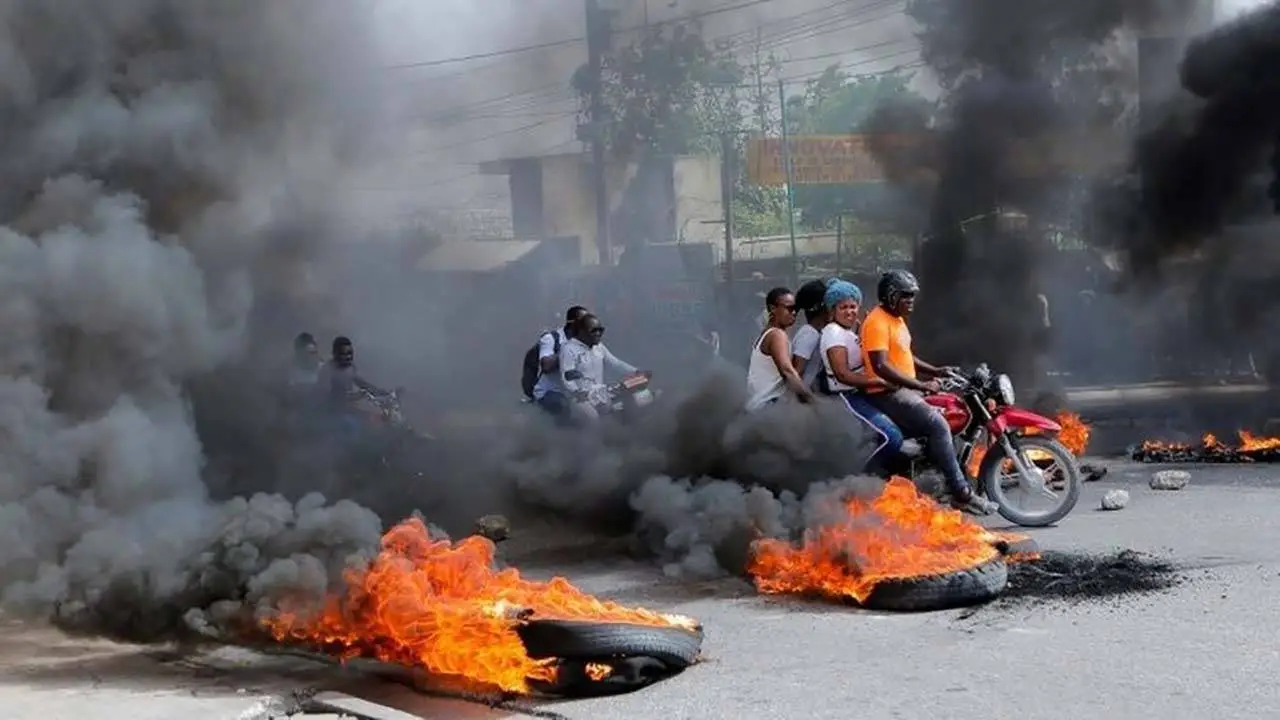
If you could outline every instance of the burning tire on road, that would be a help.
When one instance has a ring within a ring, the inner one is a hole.
[[[1039,551],[1023,537],[992,532],[955,510],[943,508],[905,479],[893,478],[873,501],[855,497],[843,501],[836,520],[808,530],[798,544],[770,538],[754,542],[747,570],[758,590],[763,593],[817,596],[857,604],[865,608],[906,611],[939,610],[989,601],[999,597],[1007,583],[1007,563],[1035,557]]]
[[[1133,460],[1148,463],[1235,463],[1280,462],[1280,438],[1256,436],[1246,431],[1239,431],[1239,444],[1233,445],[1222,442],[1212,434],[1205,434],[1199,444],[1145,441],[1130,451]]]
[[[529,656],[535,659],[555,659],[559,666],[554,682],[535,683],[535,688],[547,693],[578,696],[607,695],[633,691],[686,669],[696,661],[701,651],[702,633],[701,628],[648,626],[631,624],[556,620],[530,621],[516,629]]]
[[[343,660],[362,658],[406,669],[468,694],[613,694],[634,690],[680,672],[696,661],[701,649],[702,627],[690,618],[624,606],[591,596],[559,577],[546,582],[525,580],[515,568],[494,570],[494,544],[476,535],[457,542],[434,538],[420,519],[414,518],[399,524],[384,535],[380,554],[347,573],[347,591],[316,606],[313,598],[299,599],[295,606],[283,606],[257,621],[258,633],[267,633],[275,642]]]

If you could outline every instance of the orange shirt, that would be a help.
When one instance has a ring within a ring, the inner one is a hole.
[[[870,352],[883,351],[887,353],[887,362],[902,375],[912,379],[916,378],[915,362],[911,347],[912,338],[904,318],[892,315],[881,307],[877,307],[864,319],[860,332],[860,337],[865,373],[872,377],[876,376],[870,358]]]

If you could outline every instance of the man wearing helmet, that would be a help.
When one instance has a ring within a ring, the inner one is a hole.
[[[996,504],[974,493],[959,464],[949,428],[943,416],[924,400],[924,394],[938,392],[937,378],[946,374],[951,369],[936,367],[915,357],[911,348],[911,335],[905,319],[913,312],[919,283],[913,274],[905,270],[893,270],[883,274],[877,286],[879,306],[869,313],[861,326],[861,344],[867,374],[882,379],[888,387],[867,389],[867,400],[902,428],[907,437],[926,437],[929,459],[942,473],[954,505],[973,514],[988,515],[999,509]]]

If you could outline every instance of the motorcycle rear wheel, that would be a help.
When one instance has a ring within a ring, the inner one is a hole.
[[[1033,449],[1051,457],[1055,464],[1063,474],[1064,488],[1058,492],[1059,499],[1053,509],[1043,513],[1024,512],[1012,503],[1001,483],[1002,467],[1005,461],[1009,459],[1001,445],[994,445],[982,460],[977,479],[979,488],[990,499],[999,505],[999,514],[1011,522],[1024,527],[1042,527],[1054,524],[1070,513],[1078,502],[1082,484],[1082,479],[1076,459],[1068,449],[1055,439],[1040,434],[1011,438],[1015,451],[1021,451],[1025,461],[1035,463],[1027,457],[1027,451]]]

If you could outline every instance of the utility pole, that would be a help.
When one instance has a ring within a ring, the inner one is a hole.
[[[734,134],[724,131],[720,136],[721,146],[721,190],[724,231],[725,279],[729,299],[733,297],[733,289],[735,278],[734,268],[733,225],[732,219],[734,182],[736,175],[736,151]]]
[[[762,62],[760,54],[762,39],[761,27],[756,28],[756,42],[754,52],[754,67],[756,83],[756,96],[755,101],[759,124],[759,130],[762,135],[767,134],[767,98],[764,88]]]
[[[780,78],[778,82],[778,93],[780,105],[780,115],[782,151],[786,176],[786,190],[790,247],[792,262],[791,282],[793,287],[798,284],[799,272],[799,264],[795,228],[794,181],[794,174],[791,155],[784,81]]]
[[[602,61],[605,50],[609,47],[610,27],[611,20],[607,14],[600,9],[598,0],[585,0],[585,11],[588,60],[591,76],[591,91],[589,105],[588,132],[592,153],[592,183],[594,187],[597,241],[600,265],[612,264],[612,247],[610,242],[605,143],[605,111],[603,99],[603,84]]]

